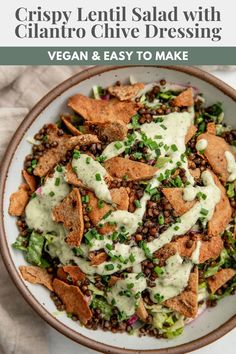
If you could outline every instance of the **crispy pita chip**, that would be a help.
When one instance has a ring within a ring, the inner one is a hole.
[[[179,94],[173,101],[174,105],[178,106],[179,107],[188,107],[193,105],[194,104],[193,95],[193,90],[191,87],[187,89]]]
[[[73,171],[72,164],[70,162],[66,165],[65,174],[65,179],[68,184],[71,184],[75,186],[76,187],[85,187],[82,181],[78,179],[77,174]]]
[[[63,303],[68,313],[71,313],[77,316],[83,324],[87,324],[87,323],[92,317],[92,313],[86,300],[86,298],[78,287],[73,285],[69,285],[62,281],[58,279],[54,279],[53,282],[53,287],[54,291],[59,297]]]
[[[137,84],[129,85],[119,85],[111,86],[108,88],[108,92],[113,96],[117,97],[120,101],[130,100],[134,98],[138,94],[140,90],[144,89],[145,85],[142,83],[135,83]]]
[[[191,201],[184,201],[183,196],[183,189],[181,188],[163,188],[162,191],[164,195],[167,199],[175,211],[178,216],[180,216],[187,212],[193,207],[196,202],[195,200]]]
[[[100,143],[100,141],[96,135],[92,134],[82,134],[82,135],[75,137],[70,138],[67,144],[67,149],[70,150],[75,149],[73,148],[80,149],[81,146],[89,146],[93,144]]]
[[[200,135],[199,135],[197,139],[198,142],[201,139],[205,139],[208,143],[207,147],[204,151],[203,155],[207,159],[213,170],[219,177],[223,182],[226,182],[229,176],[229,173],[227,169],[227,161],[225,157],[225,152],[228,151],[232,152],[234,154],[230,146],[223,138],[208,133],[204,133]]]
[[[120,281],[120,278],[116,276],[112,275],[109,280],[108,285],[110,287],[114,286],[117,282],[119,279]]]
[[[197,241],[201,239],[201,244],[199,258],[199,263],[203,263],[211,259],[217,259],[219,256],[223,248],[224,247],[223,242],[220,236],[211,237],[208,241],[204,240],[204,239],[201,234],[197,234],[193,236],[195,237],[188,235],[180,236],[178,239],[173,242],[177,247],[177,249],[181,257],[185,257],[190,258],[195,249],[197,245]],[[189,248],[189,240],[193,240],[191,248],[190,246]]]
[[[184,315],[185,317],[192,318],[196,317],[198,309],[198,269],[196,266],[194,270],[190,275],[188,285],[186,289],[179,295],[170,299],[166,300],[164,303],[165,306],[174,310]]]
[[[145,322],[148,316],[148,313],[144,305],[144,303],[142,299],[143,298],[140,298],[137,309],[136,310],[136,315],[144,322]]]
[[[68,102],[68,106],[72,108],[76,112],[82,116],[86,121],[95,122],[99,122],[103,123],[108,122],[114,122],[118,120],[122,121],[127,124],[130,122],[131,118],[139,109],[139,105],[133,102],[123,102],[117,101],[113,102],[101,100],[97,100],[84,96],[80,94],[75,94],[77,95],[71,97]]]
[[[185,144],[187,144],[191,139],[197,131],[197,129],[195,125],[191,125],[187,132],[186,136],[185,137]]]
[[[22,173],[23,177],[25,180],[30,190],[33,192],[36,190],[37,183],[36,182],[35,176],[34,176],[30,174],[25,170],[23,170]]]
[[[48,141],[51,142],[55,141],[58,145],[47,150],[44,153],[39,159],[37,164],[34,170],[34,175],[41,177],[45,176],[55,165],[65,158],[67,152],[72,150],[76,147],[80,148],[79,147],[83,145],[90,145],[99,142],[97,136],[89,134],[79,135],[80,136],[71,137],[65,134],[60,135],[59,130],[56,125],[51,125],[48,129]]]
[[[118,141],[122,141],[126,138],[128,130],[128,125],[123,122],[119,120],[117,120],[117,121],[101,123],[102,122],[87,122],[84,127],[88,127],[88,130],[93,128],[95,132],[101,140],[105,140],[108,142]]]
[[[200,168],[195,168],[197,169],[189,169],[190,174],[194,177],[194,179],[198,180],[199,179],[201,175],[201,171]]]
[[[158,265],[162,267],[163,266],[165,265],[166,260],[177,253],[178,249],[177,250],[177,245],[173,242],[172,242],[165,245],[161,248],[155,252],[154,253],[154,257],[158,259],[159,261]]]
[[[216,205],[214,213],[211,219],[208,223],[208,231],[209,235],[215,236],[221,234],[225,229],[229,223],[231,219],[232,211],[229,200],[228,199],[225,188],[223,186],[220,182],[216,175],[215,175],[211,172],[212,175],[214,179],[215,185],[220,189],[221,193],[221,197],[220,202]]]
[[[213,236],[215,237],[211,237],[209,241],[202,241],[200,252],[199,261],[201,263],[205,263],[207,260],[212,259],[217,259],[219,256],[224,247],[223,241],[221,237],[219,236]]]
[[[48,288],[51,291],[53,291],[52,282],[52,275],[48,273],[46,269],[35,266],[20,266],[19,269],[24,280],[25,280],[33,284],[41,284]]]
[[[65,197],[63,201],[53,209],[52,213],[55,221],[63,223],[65,228],[69,230],[69,232],[67,235],[66,241],[69,245],[74,246],[79,246],[81,242],[83,235],[84,227],[83,214],[82,203],[80,193],[78,189],[74,188],[67,197]]]
[[[90,259],[91,261],[91,265],[92,265],[96,266],[101,264],[107,260],[107,256],[106,252],[101,252],[97,254],[92,256]]]
[[[89,205],[91,208],[91,210],[89,214],[90,219],[95,227],[99,222],[109,211],[114,210],[114,208],[110,205],[104,202],[103,208],[99,208],[98,200],[92,191],[88,193],[89,197]],[[112,201],[116,204],[116,208],[119,210],[128,210],[129,202],[129,193],[128,195],[129,190],[126,188],[122,187],[120,188],[114,188],[110,190]],[[105,225],[100,228],[99,227],[99,232],[103,234],[114,231],[116,229],[115,225],[113,226],[106,224]]]
[[[209,122],[207,125],[207,133],[211,134],[216,135],[216,126],[214,122]]]
[[[17,192],[12,193],[10,197],[10,202],[8,211],[10,215],[15,216],[21,216],[24,212],[25,208],[28,203],[29,200],[28,187],[26,184],[22,184],[19,188]]]
[[[72,120],[70,116],[62,116],[61,119],[67,128],[72,134],[72,135],[77,136],[83,134],[72,124]]]
[[[217,272],[214,276],[208,278],[207,280],[208,286],[210,290],[213,294],[226,283],[236,274],[236,270],[229,268],[225,269],[222,269]]]
[[[68,275],[70,277],[74,284],[77,284],[78,281],[82,281],[85,280],[86,276],[85,275],[78,266],[69,265],[67,266],[59,267],[57,270],[57,276],[59,279],[65,281],[66,283],[68,279]]]
[[[118,157],[114,157],[104,162],[104,167],[113,178],[123,179],[124,176],[127,176],[127,179],[135,181],[148,179],[152,178],[157,171],[157,168],[148,165],[144,163],[133,161],[126,158]]]

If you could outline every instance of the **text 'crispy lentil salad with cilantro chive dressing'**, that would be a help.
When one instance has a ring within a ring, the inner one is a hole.
[[[109,88],[93,87],[93,99],[78,93],[69,99],[68,105],[74,113],[64,113],[56,124],[45,125],[30,141],[33,145],[32,153],[26,157],[22,173],[25,181],[10,198],[9,214],[18,217],[17,223],[20,233],[13,246],[24,253],[28,266],[20,266],[20,272],[26,281],[46,286],[51,292],[51,297],[58,310],[66,311],[68,316],[89,328],[154,336],[158,338],[172,338],[181,334],[185,325],[195,318],[208,306],[215,306],[220,299],[235,292],[236,288],[235,182],[236,176],[235,150],[236,132],[223,123],[224,114],[222,104],[216,103],[209,107],[197,88],[169,83],[164,80],[149,84],[137,83],[132,79],[132,84],[124,85],[119,82]]]

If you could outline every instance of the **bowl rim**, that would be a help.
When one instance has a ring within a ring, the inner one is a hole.
[[[147,350],[125,349],[105,344],[89,338],[81,334],[70,328],[54,317],[34,298],[20,277],[9,250],[4,224],[4,212],[3,201],[5,189],[5,185],[14,152],[20,143],[25,132],[32,124],[38,116],[51,102],[70,88],[94,76],[107,72],[129,67],[133,68],[138,67],[147,67],[162,68],[182,72],[198,78],[210,84],[224,93],[236,102],[236,90],[214,76],[196,67],[188,66],[170,66],[148,65],[126,65],[124,66],[96,66],[82,71],[71,77],[54,88],[43,97],[30,111],[26,116],[16,131],[8,146],[1,162],[0,181],[0,251],[7,270],[15,285],[26,301],[47,323],[66,336],[74,341],[99,352],[118,354],[152,354],[156,353],[161,354],[181,354],[195,350],[209,344],[218,339],[236,327],[236,315],[233,316],[223,324],[208,334],[190,342],[173,347]]]

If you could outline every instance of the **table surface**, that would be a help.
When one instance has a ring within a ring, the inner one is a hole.
[[[85,347],[84,347],[68,339],[52,328],[48,326],[48,337],[50,349],[50,354],[93,354],[98,353]],[[231,354],[235,353],[236,341],[236,328],[222,338],[211,344],[194,352],[194,353],[199,354],[223,354]],[[236,71],[228,72],[218,71],[213,74],[218,77],[236,89]]]

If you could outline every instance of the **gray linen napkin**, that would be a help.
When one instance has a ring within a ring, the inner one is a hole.
[[[39,99],[55,86],[77,72],[85,69],[85,67],[47,66],[12,67],[2,66],[0,69],[0,162],[2,158],[7,145],[16,129],[30,109]],[[0,276],[0,354],[48,354],[48,347],[45,330],[46,328],[44,321],[39,318],[19,294],[12,282],[0,257],[0,267],[1,271]]]

